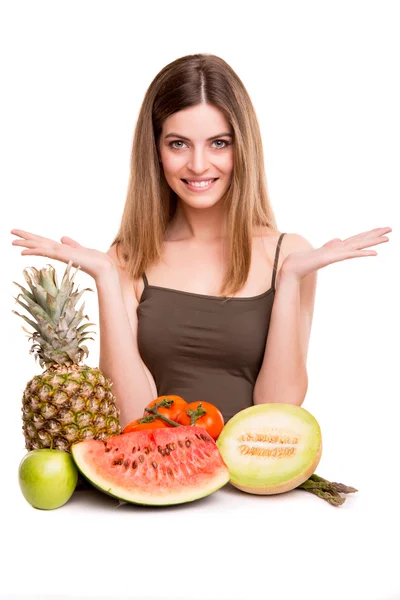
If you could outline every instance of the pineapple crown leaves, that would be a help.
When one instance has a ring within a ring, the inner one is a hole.
[[[88,353],[88,348],[82,343],[89,339],[94,340],[89,336],[96,332],[84,331],[94,323],[79,324],[84,318],[88,319],[87,315],[84,315],[84,302],[78,310],[76,305],[84,292],[94,290],[87,288],[79,292],[74,290],[73,280],[79,267],[70,275],[72,262],[70,260],[59,286],[54,266],[50,265],[39,270],[31,266],[31,274],[26,268],[23,272],[25,279],[31,291],[14,282],[22,291],[15,299],[29,314],[32,319],[15,311],[11,311],[22,318],[35,330],[33,333],[22,327],[34,343],[31,348],[30,352],[35,354],[42,367],[54,363],[68,365],[72,363],[78,364]]]

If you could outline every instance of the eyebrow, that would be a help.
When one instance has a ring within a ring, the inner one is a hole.
[[[223,137],[227,136],[233,139],[233,134],[232,134],[228,132],[224,132],[226,133],[221,133],[215,136],[209,138],[205,141],[210,141]],[[177,133],[169,133],[169,134],[165,136],[165,139],[171,137],[177,137],[186,141],[190,141],[190,139],[184,136],[176,134]]]

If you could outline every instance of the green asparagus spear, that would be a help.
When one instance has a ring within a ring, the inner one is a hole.
[[[316,495],[321,498],[327,501],[334,506],[340,506],[345,502],[346,498],[340,495],[341,493],[345,494],[359,491],[356,488],[348,486],[344,484],[335,482],[330,482],[316,474],[312,474],[309,479],[302,483],[298,487]]]

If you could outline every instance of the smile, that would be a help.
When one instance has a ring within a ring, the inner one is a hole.
[[[209,190],[214,184],[217,180],[218,179],[211,179],[207,181],[201,182],[191,182],[187,180],[182,179],[183,182],[188,189],[198,192],[200,191]]]

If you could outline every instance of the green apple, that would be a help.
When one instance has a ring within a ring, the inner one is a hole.
[[[55,509],[65,504],[71,497],[75,489],[78,478],[78,472],[75,464],[70,454],[66,451],[49,449],[37,449],[29,452],[25,455],[20,464],[19,469],[19,483],[22,493],[27,501],[34,507],[40,509]]]

